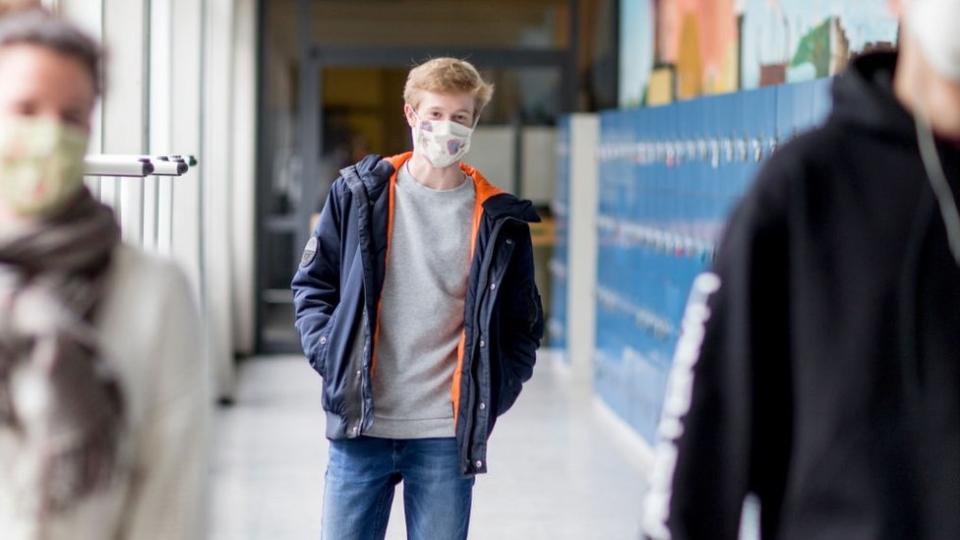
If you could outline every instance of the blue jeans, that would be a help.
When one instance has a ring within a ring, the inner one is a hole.
[[[361,437],[356,439],[330,441],[330,458],[326,474],[323,510],[322,538],[326,540],[380,540],[385,536],[396,485],[403,480],[404,507],[408,540],[466,540],[469,525],[474,477],[461,475],[456,438],[444,438],[401,440]]]

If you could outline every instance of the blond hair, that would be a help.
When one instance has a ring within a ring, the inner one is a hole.
[[[422,92],[431,92],[447,94],[456,93],[466,93],[473,96],[475,104],[474,118],[476,118],[482,110],[491,100],[494,88],[492,84],[485,81],[474,66],[468,62],[457,58],[442,57],[429,60],[415,67],[409,72],[404,89],[404,101],[415,109],[419,106]]]

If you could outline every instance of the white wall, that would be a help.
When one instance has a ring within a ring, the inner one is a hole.
[[[490,182],[500,188],[510,192],[515,192],[517,183],[514,167],[515,159],[515,130],[510,126],[487,126],[480,124],[475,130],[472,137],[470,153],[464,158],[466,162],[480,170]]]
[[[183,267],[194,286],[204,313],[208,355],[213,363],[221,396],[232,394],[234,353],[252,353],[253,339],[255,236],[254,232],[257,0],[52,0],[47,3],[103,41],[109,56],[105,71],[108,86],[96,119],[91,148],[92,153],[131,154],[194,154],[200,163],[181,178],[144,180],[92,179],[87,182],[103,201],[116,208],[126,241],[162,256],[172,257]]]
[[[220,388],[233,388],[232,336],[233,324],[231,295],[233,274],[231,268],[234,263],[231,256],[232,184],[232,153],[233,59],[232,53],[233,33],[233,0],[207,0],[206,5],[205,27],[202,142],[205,173],[203,197],[202,225],[204,232],[201,257],[207,279],[205,280],[206,308],[209,323],[207,329],[211,353],[222,361],[215,363],[216,375]]]
[[[147,96],[149,80],[143,51],[148,50],[147,33],[148,7],[147,0],[103,0],[103,41],[108,44],[115,43],[119,46],[110,46],[110,68],[106,71],[109,97],[102,102],[103,114],[103,147],[105,152],[117,154],[139,154],[147,151],[147,138],[148,120]],[[111,198],[119,214],[124,240],[137,245],[143,244],[144,185],[142,181],[112,180],[107,183]]]
[[[547,204],[554,199],[556,180],[555,159],[554,155],[557,142],[557,131],[555,127],[548,127],[537,126],[522,128],[521,146],[523,154],[522,167],[522,188],[520,192],[524,198],[532,200],[536,204]]]
[[[585,391],[592,391],[593,359],[595,343],[597,264],[597,232],[598,174],[597,149],[599,138],[599,118],[593,114],[575,114],[571,116],[570,133],[570,167],[569,240],[567,325],[566,332],[572,372],[578,387]]]
[[[502,189],[529,199],[538,204],[547,204],[553,199],[555,182],[555,164],[556,128],[536,126],[520,128],[518,148],[517,129],[509,125],[498,125],[488,126],[480,124],[474,132],[471,144],[471,150],[464,160],[479,169],[494,184]],[[517,178],[516,163],[518,150],[522,153],[520,178]]]
[[[196,154],[200,160],[198,167],[192,168],[188,174],[173,181],[171,208],[170,255],[184,266],[198,291],[203,295],[205,279],[202,270],[201,251],[202,247],[202,183],[205,179],[206,160],[201,147],[201,106],[203,27],[202,23],[203,3],[197,0],[168,0],[171,4],[172,18],[174,22],[171,41],[173,82],[171,89],[171,101],[165,105],[166,113],[171,115],[171,153]]]
[[[256,223],[255,210],[256,125],[257,103],[256,85],[257,71],[257,42],[258,0],[235,0],[235,21],[233,48],[233,140],[231,162],[233,167],[231,180],[233,184],[232,195],[232,260],[234,264],[232,298],[234,348],[239,354],[250,354],[254,351],[256,285],[254,276]]]
[[[173,108],[174,68],[173,45],[174,31],[173,8],[170,2],[151,2],[150,21],[151,25],[150,36],[149,146],[149,153],[154,154],[168,153],[173,146]],[[149,215],[145,216],[145,239],[144,246],[166,256],[172,254],[173,206],[174,178],[165,177],[146,180],[146,189],[147,197],[155,197],[156,211],[151,211],[147,204]]]

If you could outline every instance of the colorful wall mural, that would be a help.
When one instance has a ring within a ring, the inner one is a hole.
[[[654,22],[654,2],[650,0],[621,0],[620,17],[620,47],[619,62],[620,106],[634,107],[644,104],[655,57],[654,44],[655,33]]]
[[[659,63],[676,66],[677,94],[681,100],[707,93],[719,93],[737,90],[738,38],[737,19],[733,0],[660,0],[657,4],[657,24],[658,32],[657,49]]]
[[[651,75],[670,71],[673,97],[679,99],[817,78],[832,75],[843,69],[851,55],[875,48],[892,47],[897,40],[898,24],[887,8],[887,0],[621,0],[621,106],[646,105]],[[657,88],[658,103],[662,101],[663,88]]]

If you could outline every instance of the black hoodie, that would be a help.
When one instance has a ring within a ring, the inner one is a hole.
[[[794,540],[831,539],[843,540],[960,539],[960,270],[949,252],[945,227],[920,156],[913,119],[892,94],[892,77],[897,57],[891,53],[862,56],[833,84],[834,109],[826,125],[787,144],[769,160],[732,219],[718,253],[713,278],[699,281],[688,311],[665,406],[657,464],[645,519],[647,535],[675,539],[735,539],[744,496],[753,492],[761,502],[761,537]],[[954,193],[960,192],[960,148],[940,141],[939,152]]]

